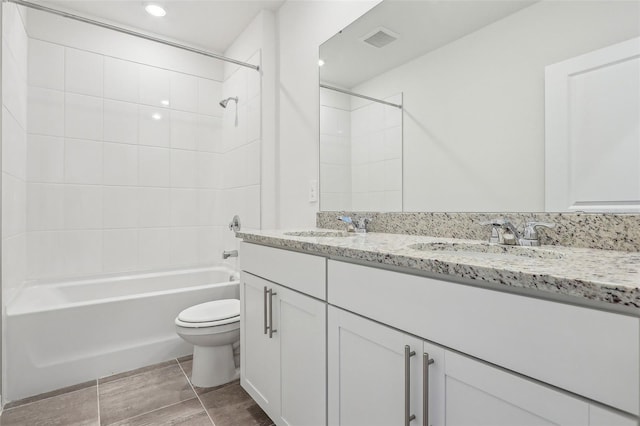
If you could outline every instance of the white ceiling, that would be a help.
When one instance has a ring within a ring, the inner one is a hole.
[[[43,5],[88,17],[121,25],[131,29],[136,29],[193,46],[220,53],[224,52],[262,9],[276,10],[283,4],[284,0],[161,0],[156,1],[110,0],[43,0],[37,2]],[[165,8],[167,15],[161,18],[153,17],[146,13],[144,6],[150,3],[159,4]]]
[[[388,0],[381,3],[320,46],[320,57],[326,64],[320,69],[321,81],[347,88],[351,88],[378,75],[447,44],[533,4],[539,0]],[[372,47],[359,40],[379,27],[383,27],[399,35],[397,40],[381,48]]]

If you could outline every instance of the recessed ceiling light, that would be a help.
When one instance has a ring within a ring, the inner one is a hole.
[[[154,4],[149,4],[145,6],[145,8],[146,12],[153,16],[158,17],[162,17],[166,15],[166,12],[164,8],[158,5]]]
[[[161,100],[161,104],[164,106],[169,106],[170,103],[169,100]]]
[[[325,61],[321,59],[319,59],[318,64],[318,66],[322,67],[325,63]]]
[[[162,117],[162,115],[158,113],[153,113],[151,117],[155,120],[160,120]]]

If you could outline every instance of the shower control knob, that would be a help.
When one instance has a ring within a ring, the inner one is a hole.
[[[241,227],[240,219],[238,215],[234,215],[234,216],[232,220],[229,224],[229,229],[235,232],[236,232],[240,231]]]

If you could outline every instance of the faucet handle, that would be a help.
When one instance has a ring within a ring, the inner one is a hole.
[[[356,232],[365,233],[367,232],[367,225],[371,222],[371,218],[360,218],[357,220],[356,231]]]
[[[486,226],[492,226],[491,232],[491,236],[488,243],[500,243],[500,236],[498,230],[498,228],[505,224],[507,222],[502,218],[498,218],[487,221],[484,221],[479,224]]]
[[[538,234],[536,228],[539,227],[553,228],[556,226],[555,223],[547,222],[543,222],[531,221],[527,222],[525,226],[523,238],[527,240],[538,240]]]

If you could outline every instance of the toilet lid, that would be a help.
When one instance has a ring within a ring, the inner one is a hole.
[[[182,311],[178,316],[179,321],[192,323],[213,322],[229,319],[240,315],[240,301],[236,299],[224,299],[205,303],[204,303],[193,306]]]

